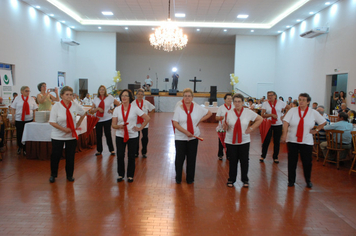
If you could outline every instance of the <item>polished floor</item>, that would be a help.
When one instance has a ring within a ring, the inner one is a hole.
[[[243,188],[239,179],[233,189],[226,186],[228,171],[228,160],[219,161],[217,157],[217,136],[215,132],[216,124],[204,123],[200,125],[204,141],[199,143],[195,183],[190,185],[183,181],[180,185],[175,183],[174,157],[175,153],[173,130],[171,124],[172,113],[155,113],[150,121],[148,159],[136,158],[136,169],[134,183],[116,182],[116,157],[110,156],[106,146],[102,157],[96,157],[94,148],[77,153],[74,173],[75,183],[66,182],[63,159],[60,164],[59,176],[52,185],[48,181],[50,172],[49,161],[28,160],[21,155],[17,155],[15,142],[10,144],[0,163],[0,235],[185,235],[347,235],[356,235],[356,174],[348,175],[350,163],[346,163],[338,171],[334,165],[313,161],[312,181],[315,186],[311,189],[305,188],[301,165],[298,166],[296,187],[287,188],[287,170],[286,145],[281,145],[280,164],[273,164],[271,157],[271,147],[265,163],[259,163],[260,147],[260,137],[258,132],[253,133],[250,151],[250,188]]]

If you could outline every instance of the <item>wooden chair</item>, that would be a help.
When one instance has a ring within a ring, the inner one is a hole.
[[[352,131],[351,133],[353,142],[353,150],[354,148],[353,154],[354,158],[353,156],[353,161],[350,169],[349,174],[351,174],[351,172],[356,172],[356,170],[354,170],[354,167],[356,159],[356,131]]]
[[[3,123],[2,118],[2,116],[0,116],[0,130],[1,132],[1,127]],[[0,152],[0,160],[1,162],[3,158],[2,157],[1,150]],[[4,141],[4,148],[5,146],[5,139]]]
[[[344,161],[351,160],[351,158],[347,158],[340,160],[340,152],[345,150],[346,149],[342,148],[342,135],[344,132],[345,131],[333,130],[328,130],[326,131],[327,143],[327,151],[326,156],[323,163],[324,167],[326,162],[335,163],[337,164],[337,169],[339,169],[339,163],[340,161]],[[335,151],[336,153],[336,161],[332,160],[329,160],[328,158],[330,151]]]
[[[316,155],[316,159],[318,162],[319,158],[319,151],[321,150],[320,147],[320,142],[321,144],[320,139],[319,132],[318,132],[314,134],[313,135],[314,142],[312,154]],[[314,128],[315,129],[317,126],[314,127]]]
[[[338,116],[336,115],[330,115],[329,118],[330,122],[337,122]]]
[[[8,116],[3,114],[2,117],[2,118],[4,125],[5,129],[4,142],[4,146],[7,146],[7,141],[17,140],[16,139],[16,128],[14,124],[13,126],[7,117]]]

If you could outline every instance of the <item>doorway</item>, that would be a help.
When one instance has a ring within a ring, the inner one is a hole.
[[[338,98],[340,91],[343,91],[346,97],[347,95],[347,85],[348,75],[347,73],[345,74],[338,74],[330,75],[331,77],[331,88],[329,96],[330,96],[329,113],[331,114],[334,109],[336,108],[337,104],[336,102],[333,98],[334,93],[335,93],[335,97]]]

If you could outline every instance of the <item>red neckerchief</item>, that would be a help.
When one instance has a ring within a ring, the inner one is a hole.
[[[139,102],[136,98],[136,103],[138,108],[142,110],[144,101],[143,102],[143,98],[140,105]],[[142,124],[144,121],[144,119],[142,118],[143,117],[137,116],[137,124]]]
[[[191,113],[193,112],[194,105],[195,104],[191,103],[189,114],[187,108],[184,102],[182,102],[184,110],[187,115],[187,128],[188,132],[189,132],[193,135],[194,135],[194,131],[193,124],[191,117]]]
[[[22,113],[21,120],[24,121],[25,119],[25,115],[29,115],[30,113],[30,109],[28,101],[29,97],[28,95],[25,100],[23,95],[21,95],[24,102],[23,104]]]
[[[126,117],[124,111],[124,107],[122,104],[121,112],[122,110],[122,115],[124,123],[125,124],[127,123],[127,121],[129,114],[131,106],[131,104],[129,104],[127,112],[126,113]],[[124,126],[124,143],[126,143],[129,139],[129,135],[127,127],[127,125]]]
[[[232,106],[230,103],[229,109],[226,105],[225,103],[224,105],[228,111],[229,110],[230,110]]]
[[[268,102],[272,109],[272,114],[278,115],[277,114],[275,107],[277,102],[277,100],[276,98],[274,104],[272,104],[269,100]],[[276,119],[272,117],[272,124],[276,124],[276,123],[278,119]]]
[[[98,107],[103,109],[103,112],[97,111],[96,116],[99,117],[103,117],[105,108],[105,103],[104,101],[106,97],[104,96],[99,96],[100,101],[101,100]]]
[[[304,119],[308,111],[308,106],[306,109],[302,117],[301,112],[300,106],[299,108],[298,106],[298,111],[300,119],[298,126],[296,137],[297,137],[297,142],[301,142],[303,141],[304,125]]]
[[[76,133],[74,124],[72,115],[70,111],[71,110],[69,110],[72,105],[72,103],[71,101],[68,107],[67,107],[63,101],[64,100],[61,100],[61,104],[66,108],[66,116],[67,128],[70,128],[72,132],[72,137],[75,137],[78,141],[78,138],[77,133]]]
[[[239,136],[237,137],[238,139],[238,143],[241,143],[242,141],[242,131],[240,117],[244,109],[242,106],[241,112],[238,114],[236,109],[235,107],[234,111],[237,117],[236,124],[235,122],[233,133],[233,144],[237,143],[236,142],[236,136]]]

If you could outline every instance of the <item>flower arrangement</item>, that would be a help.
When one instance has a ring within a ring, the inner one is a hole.
[[[115,74],[114,78],[113,76],[113,82],[116,83],[108,88],[111,88],[112,89],[110,93],[108,93],[115,97],[119,96],[118,83],[122,81],[121,77],[121,73],[120,71],[116,71]]]
[[[232,92],[233,96],[235,92],[235,85],[239,82],[238,77],[239,76],[235,76],[233,72],[231,75],[230,73],[230,83],[232,86]]]

